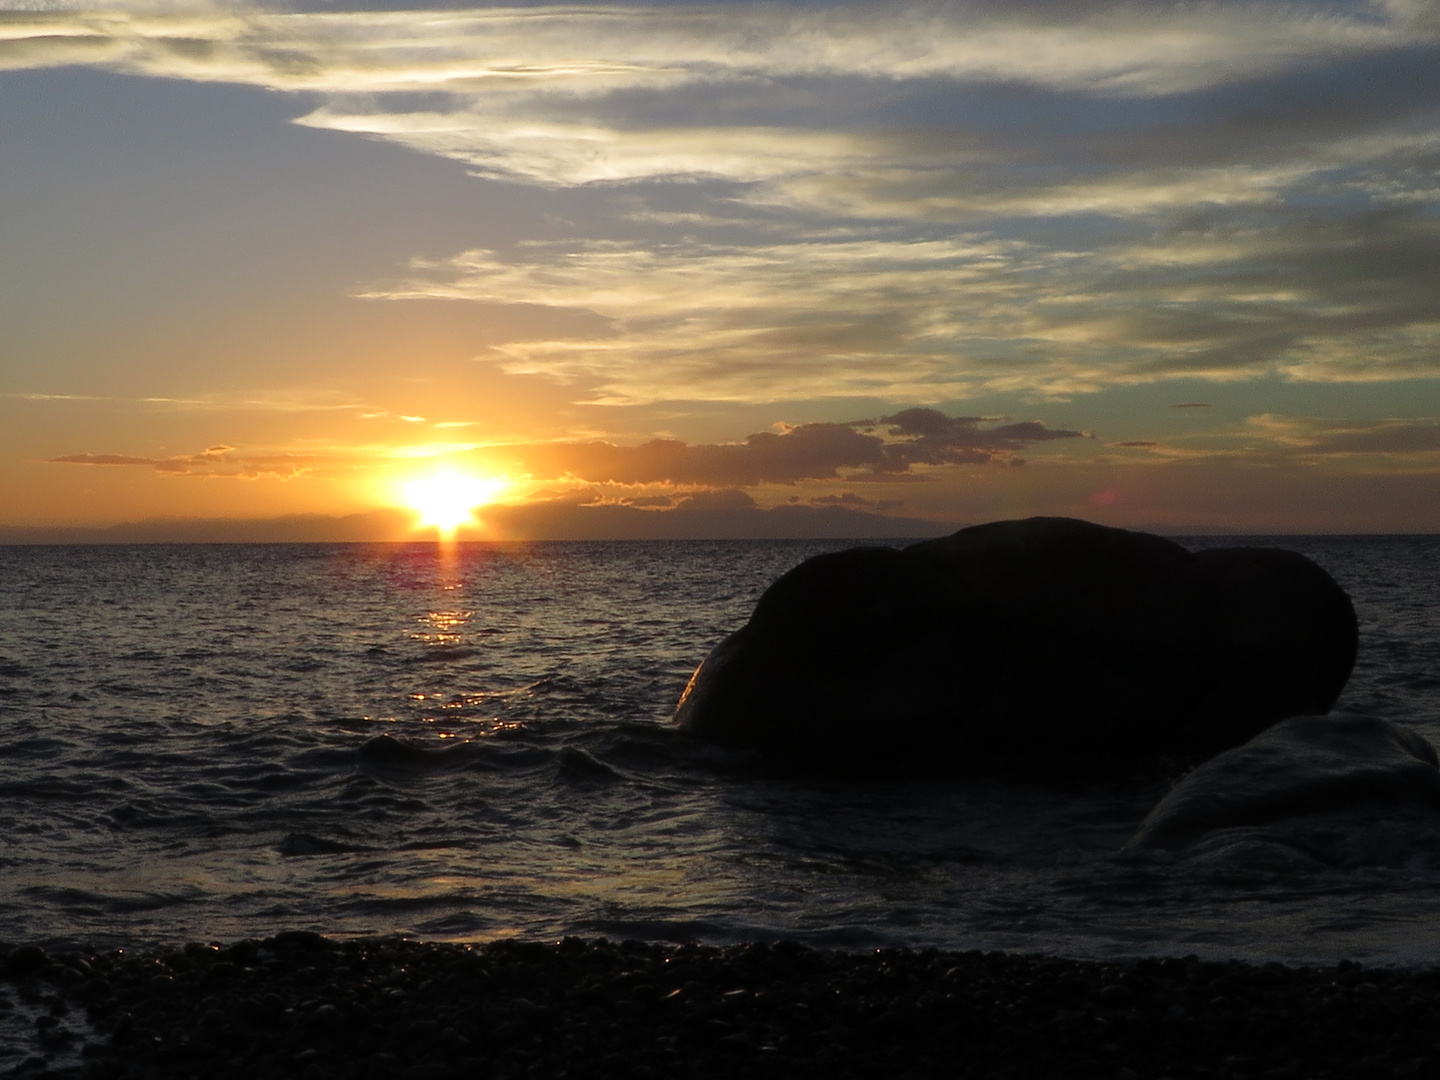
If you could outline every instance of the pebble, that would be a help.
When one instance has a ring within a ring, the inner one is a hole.
[[[1135,999],[1135,994],[1130,988],[1121,984],[1112,984],[1102,988],[1099,995],[1099,999],[1102,1005],[1113,1007],[1122,1007],[1132,1004]]]

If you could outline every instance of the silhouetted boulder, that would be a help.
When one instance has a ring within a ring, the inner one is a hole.
[[[963,731],[956,719],[965,702],[984,699],[993,692],[1002,655],[994,614],[981,599],[924,560],[892,548],[859,548],[812,558],[780,577],[762,596],[748,624],[722,641],[698,668],[677,709],[677,720],[697,735],[729,746],[748,746],[807,761],[890,756],[896,746],[947,744]]]
[[[1434,832],[1440,829],[1440,770],[1435,749],[1417,733],[1381,719],[1350,713],[1290,718],[1192,770],[1150,813],[1127,845],[1128,849],[1188,849],[1213,860],[1261,855],[1291,865],[1297,856],[1323,863],[1357,863],[1396,855],[1393,843],[1375,841],[1375,826],[1399,822],[1427,824],[1427,849],[1434,850]]]
[[[1329,710],[1347,680],[1356,652],[1356,622],[1349,600],[1323,570],[1295,553],[1265,549],[1229,549],[1196,555],[1161,537],[1057,517],[981,525],[901,550],[863,548],[815,557],[784,575],[763,594],[749,623],[720,643],[700,666],[677,706],[676,721],[702,738],[814,765],[865,768],[894,759],[962,767],[1004,757],[1049,768],[1074,758],[1133,759],[1164,756],[1197,761],[1236,745],[1286,716]]]
[[[1226,702],[1243,699],[1260,714],[1278,717],[1329,712],[1338,698],[1354,665],[1357,648],[1356,619],[1348,599],[1325,571],[1300,554],[1283,549],[1217,548],[1196,553],[1195,562],[1202,575],[1218,589],[1230,644],[1221,683],[1211,693],[1215,709],[1224,708]]]

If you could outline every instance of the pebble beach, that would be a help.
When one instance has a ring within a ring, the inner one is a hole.
[[[305,930],[265,938],[155,952],[47,951],[33,945],[8,948],[0,974],[0,1012],[34,1016],[34,1053],[6,1064],[5,1075],[23,1077],[150,1078],[400,1078],[416,1080],[594,1077],[1111,1077],[1120,1080],[1435,1076],[1440,1069],[1440,970],[1208,962],[1192,957],[1101,962],[1018,954],[891,949],[862,953],[813,949],[789,941],[722,947],[565,938],[551,943],[504,941],[475,946],[391,938],[332,939]]]

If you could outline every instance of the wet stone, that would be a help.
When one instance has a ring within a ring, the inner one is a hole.
[[[43,948],[33,945],[24,945],[10,951],[5,958],[5,973],[12,977],[23,978],[37,974],[49,964],[49,959]]]

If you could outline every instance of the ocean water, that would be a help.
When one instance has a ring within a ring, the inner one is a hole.
[[[1298,962],[1354,958],[1381,963],[1440,962],[1440,826],[1358,830],[1343,866],[1207,866],[1171,856],[1119,852],[1168,785],[1165,779],[1076,790],[997,781],[804,781],[764,775],[669,728],[668,716],[692,669],[721,636],[742,624],[765,585],[807,556],[848,544],[768,541],[459,545],[172,545],[0,548],[0,940],[129,947],[246,938],[298,927],[342,935],[401,933],[440,941],[580,936],[721,942],[788,936],[817,945],[862,949],[890,945],[1042,951],[1088,957],[1187,954]],[[1341,705],[1405,724],[1440,744],[1440,537],[1306,537],[1192,541],[1191,545],[1274,543],[1302,551],[1328,569],[1353,597],[1363,628],[1360,661]]]

